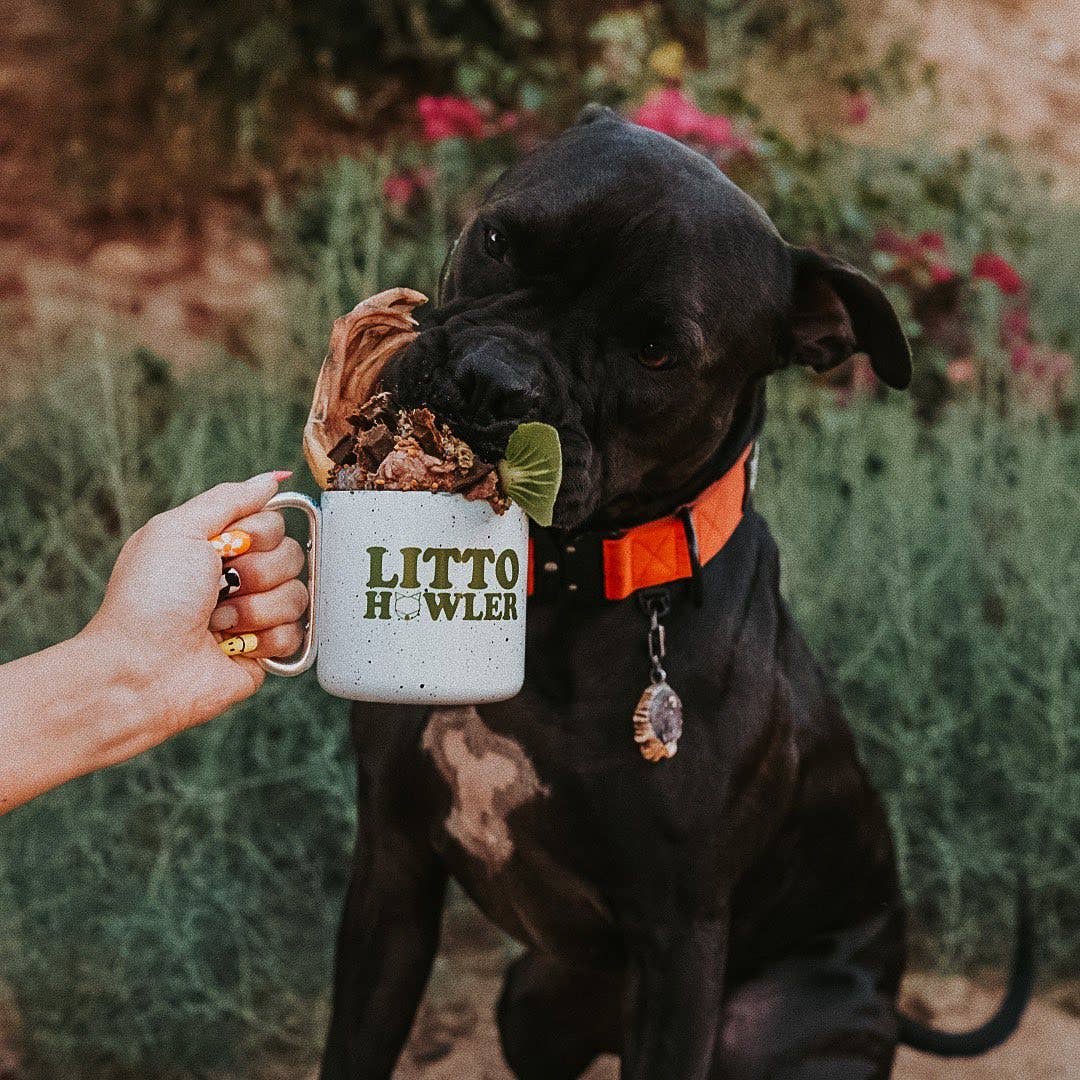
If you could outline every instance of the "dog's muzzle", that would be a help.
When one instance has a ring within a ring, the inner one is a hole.
[[[518,425],[529,420],[545,419],[546,379],[542,362],[519,334],[510,329],[503,332],[472,327],[457,335],[441,325],[424,331],[388,368],[382,381],[406,409],[426,405],[482,456],[492,460],[502,455],[510,435]]]

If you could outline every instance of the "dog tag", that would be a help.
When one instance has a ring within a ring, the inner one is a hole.
[[[651,684],[643,693],[634,712],[634,737],[645,760],[654,762],[673,757],[676,753],[678,740],[682,732],[682,704],[678,695],[665,680]]]
[[[633,718],[634,739],[646,761],[655,762],[674,757],[682,730],[682,704],[678,695],[667,682],[662,662],[666,651],[665,632],[660,620],[661,609],[666,610],[661,599],[646,603],[650,618],[648,637],[651,684],[643,693],[634,711]]]

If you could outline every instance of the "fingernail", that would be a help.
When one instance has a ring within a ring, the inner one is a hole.
[[[224,559],[236,557],[246,552],[251,546],[252,540],[250,535],[243,530],[234,529],[223,532],[209,540],[211,544],[219,555]]]
[[[241,585],[241,578],[239,573],[234,567],[228,567],[223,572],[219,581],[219,585],[218,604],[238,591]]]
[[[231,637],[220,642],[219,646],[226,655],[233,656],[253,652],[258,646],[257,634],[251,633],[241,635]]]
[[[231,606],[217,607],[212,614],[209,623],[209,628],[214,631],[224,631],[230,629],[237,624],[237,614],[236,609]]]
[[[271,473],[272,478],[279,483],[289,478],[293,475],[293,470],[278,470]]]

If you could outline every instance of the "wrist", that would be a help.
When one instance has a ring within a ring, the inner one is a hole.
[[[99,689],[99,703],[92,713],[95,731],[91,733],[95,755],[100,759],[95,767],[102,767],[123,761],[162,740],[154,731],[155,712],[150,706],[151,688],[156,680],[143,664],[137,662],[134,651],[121,639],[92,621],[67,644],[84,678],[95,680]]]

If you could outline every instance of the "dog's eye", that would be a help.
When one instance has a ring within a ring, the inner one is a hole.
[[[644,346],[638,354],[639,363],[652,370],[662,370],[674,366],[675,358],[670,352],[661,345],[651,343]]]
[[[497,261],[505,261],[508,251],[508,242],[504,234],[494,227],[486,226],[484,233],[484,250],[488,256]]]

